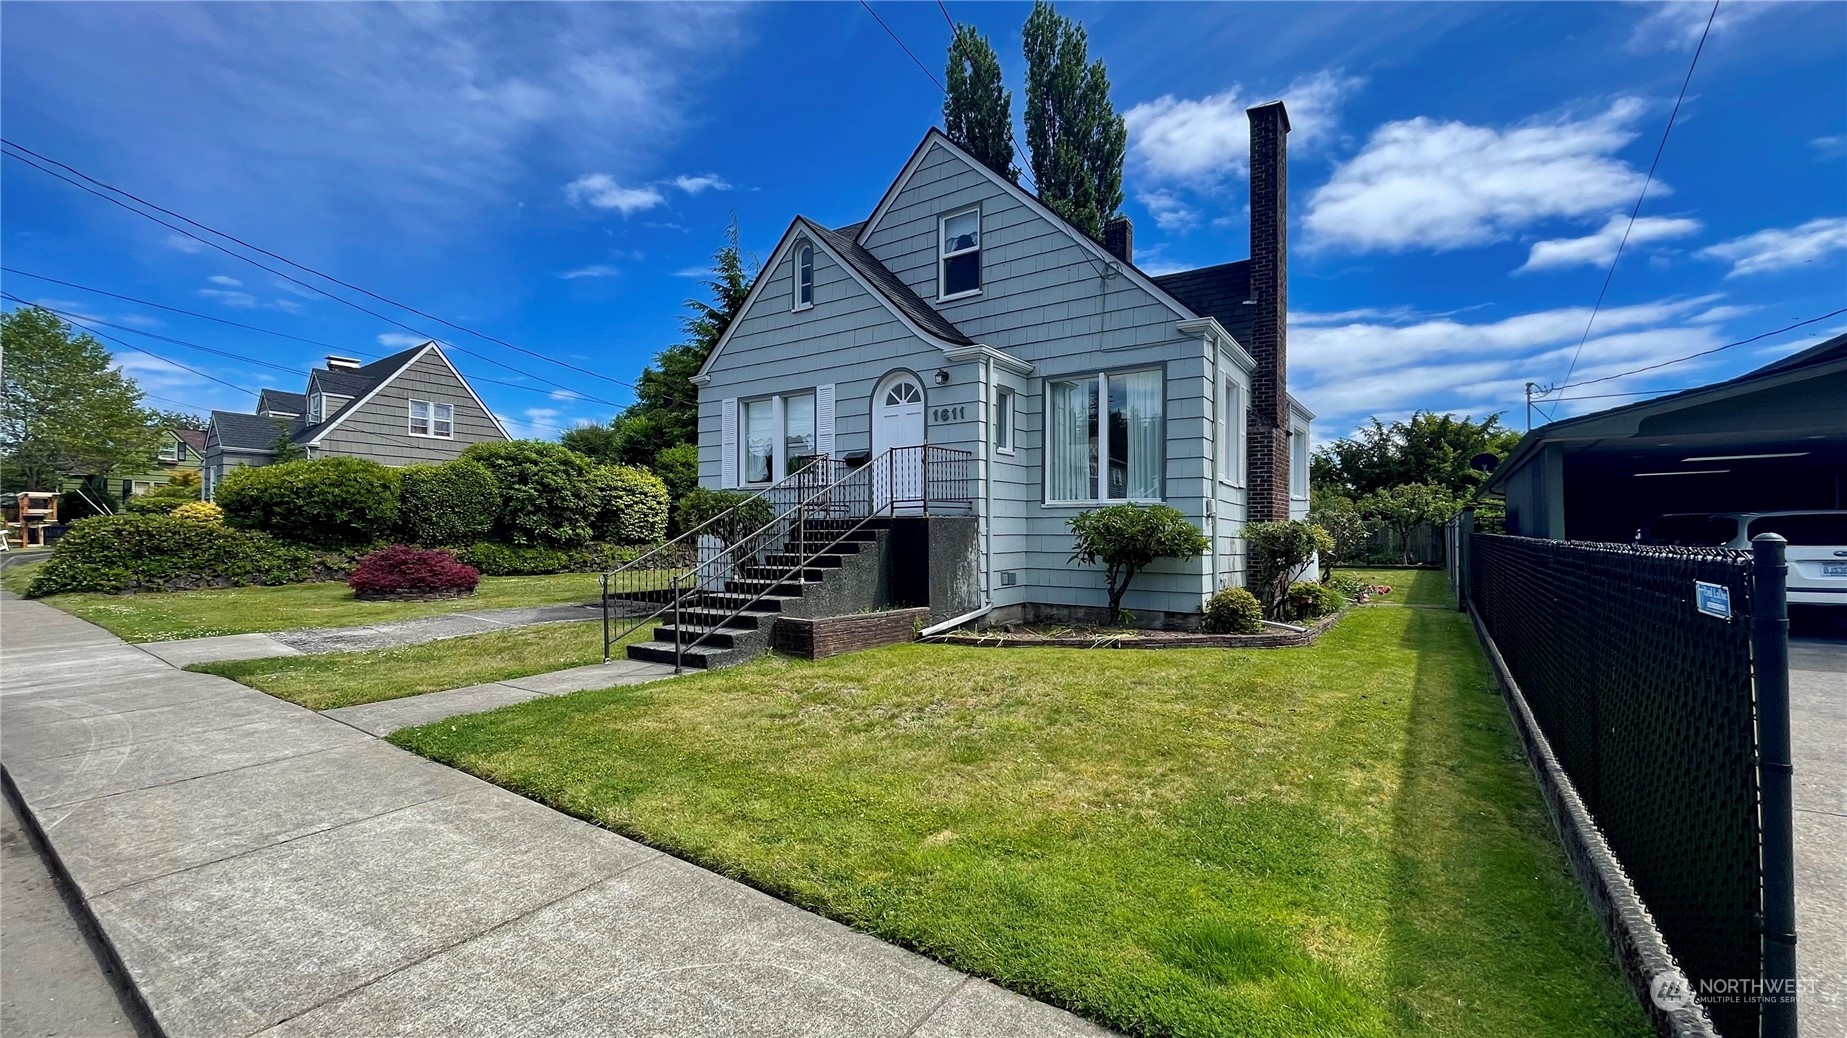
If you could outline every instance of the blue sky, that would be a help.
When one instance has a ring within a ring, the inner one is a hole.
[[[171,5],[7,4],[0,40],[0,122],[6,137],[162,205],[375,292],[550,357],[628,381],[676,333],[681,306],[735,211],[747,250],[765,254],[796,213],[836,225],[863,219],[940,111],[941,94],[860,5]],[[1523,382],[1563,379],[1710,9],[1707,4],[1070,4],[1060,10],[1085,22],[1131,128],[1126,185],[1139,265],[1158,273],[1247,255],[1244,107],[1281,95],[1291,106],[1291,390],[1319,414],[1318,439],[1421,407],[1521,417]],[[1847,5],[1731,2],[1722,5],[1665,154],[1572,379],[1596,378],[1717,346],[1847,306]],[[422,337],[193,243],[7,158],[0,176],[6,266],[378,355]],[[628,389],[390,310],[401,322],[511,366],[456,354],[488,402],[516,432],[547,436],[578,421],[607,419]],[[6,274],[7,293],[101,320],[303,370],[328,350]],[[1725,377],[1847,328],[1844,316],[1692,362],[1566,394],[1666,390]],[[126,349],[117,353],[161,406],[248,410],[254,398]],[[936,4],[884,2],[873,7],[938,76],[950,29]],[[298,388],[296,377],[105,327],[106,332],[240,386]],[[1019,28],[1028,5],[950,3],[947,11],[991,36],[1020,102]],[[1558,415],[1622,401],[1557,404]]]

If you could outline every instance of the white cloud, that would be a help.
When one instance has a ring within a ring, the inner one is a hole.
[[[430,340],[426,337],[409,333],[395,332],[389,332],[376,335],[376,340],[380,345],[388,348],[401,349],[418,346]]]
[[[1192,229],[1200,222],[1201,213],[1184,202],[1171,191],[1157,190],[1139,194],[1138,199],[1149,211],[1160,229],[1172,232],[1182,232]]]
[[[1561,218],[1581,219],[1632,203],[1642,186],[1643,175],[1613,155],[1636,135],[1631,126],[1647,107],[1640,99],[1622,98],[1604,112],[1581,119],[1567,117],[1503,130],[1424,118],[1389,123],[1376,130],[1360,153],[1337,169],[1329,181],[1311,195],[1305,223],[1314,238],[1362,249],[1400,250],[1417,247],[1444,250],[1502,240],[1539,220]],[[1669,193],[1667,186],[1656,180],[1650,195]]]
[[[1729,277],[1775,271],[1817,262],[1831,253],[1847,249],[1847,217],[1815,219],[1790,229],[1768,229],[1702,249],[1698,255],[1732,263]]]
[[[321,293],[282,278],[278,277],[272,279],[273,286],[278,289],[305,299],[316,300],[325,298]]]
[[[201,289],[196,293],[202,297],[216,300],[227,306],[240,309],[255,309],[258,305],[258,301],[255,296],[247,292],[222,289]]]
[[[1628,216],[1619,214],[1611,217],[1602,229],[1588,236],[1578,238],[1542,240],[1532,245],[1526,262],[1518,271],[1550,269],[1580,265],[1604,267],[1616,256],[1626,231],[1628,247],[1695,234],[1702,230],[1702,223],[1692,218],[1638,217],[1630,228]]]
[[[236,278],[225,275],[213,275],[206,280],[214,284],[231,288],[242,288],[243,282]]]
[[[619,276],[621,272],[618,267],[608,264],[595,264],[560,273],[558,276],[562,279],[570,280],[586,278],[599,278]]]
[[[166,236],[163,240],[163,244],[178,251],[190,254],[196,254],[204,251],[207,247],[204,243],[196,239],[175,233]]]
[[[622,187],[611,175],[604,173],[588,173],[565,186],[566,197],[572,204],[619,210],[625,217],[664,204],[665,198],[657,188],[649,186],[630,188]]]
[[[264,305],[268,308],[292,314],[300,313],[303,308],[302,304],[289,299],[275,299]]]
[[[689,194],[696,195],[706,190],[727,191],[732,190],[732,185],[723,178],[715,174],[708,173],[697,175],[682,175],[671,179],[672,185]]]
[[[559,409],[538,407],[525,409],[518,418],[495,411],[495,417],[514,439],[553,439],[561,432],[557,420],[562,413]]]
[[[674,271],[671,276],[681,278],[708,278],[712,272],[710,266],[690,266]]]
[[[1135,106],[1124,113],[1131,151],[1139,167],[1155,180],[1199,183],[1247,173],[1249,148],[1247,108],[1271,100],[1235,85],[1223,92],[1196,99],[1180,99],[1170,94]],[[1310,148],[1334,133],[1338,124],[1336,108],[1363,81],[1326,71],[1294,83],[1283,95],[1291,121],[1290,149]]]
[[[1847,155],[1847,136],[1837,135],[1822,136],[1811,139],[1809,143],[1821,158],[1832,158]]]
[[[1711,33],[1717,35],[1765,13],[1774,4],[1753,2],[1720,4],[1715,15],[1714,4],[1696,0],[1666,0],[1655,4],[1649,14],[1637,24],[1627,45],[1630,50],[1640,52],[1667,50],[1691,51],[1697,46],[1711,17]]]
[[[559,401],[568,401],[582,399],[581,395],[573,391],[564,389],[554,390],[549,394],[551,399]]]

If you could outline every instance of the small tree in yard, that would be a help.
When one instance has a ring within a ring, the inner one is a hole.
[[[1108,594],[1109,624],[1120,623],[1122,598],[1135,575],[1150,564],[1162,558],[1191,559],[1209,549],[1207,538],[1178,510],[1166,505],[1141,506],[1123,503],[1085,512],[1068,521],[1077,542],[1071,560],[1086,565],[1104,564]]]
[[[1422,483],[1410,483],[1385,488],[1367,495],[1357,504],[1362,514],[1385,525],[1397,534],[1400,542],[1402,564],[1409,565],[1411,561],[1408,540],[1411,531],[1421,525],[1446,523],[1459,510],[1460,504],[1456,496],[1445,487]]]
[[[1331,550],[1333,543],[1327,532],[1308,520],[1287,520],[1249,524],[1245,529],[1249,569],[1249,586],[1262,603],[1264,616],[1275,619],[1284,607],[1290,587],[1296,576],[1317,554]]]
[[[1321,553],[1324,583],[1337,566],[1348,565],[1358,558],[1370,539],[1370,530],[1366,518],[1349,498],[1319,488],[1314,493],[1308,520],[1326,531],[1330,539],[1330,549]]]

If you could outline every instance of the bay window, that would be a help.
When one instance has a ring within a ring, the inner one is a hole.
[[[1047,380],[1047,498],[1051,502],[1160,501],[1164,463],[1163,376],[1158,369]]]

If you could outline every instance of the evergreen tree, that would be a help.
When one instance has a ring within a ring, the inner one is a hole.
[[[1033,172],[1040,198],[1049,208],[1100,242],[1106,222],[1117,215],[1123,199],[1122,174],[1126,148],[1126,124],[1109,99],[1109,81],[1102,61],[1088,61],[1087,34],[1081,24],[1057,14],[1049,2],[1038,0],[1023,29],[1023,49],[1027,64],[1025,125]]]
[[[60,478],[79,475],[106,475],[116,468],[139,468],[151,465],[163,435],[153,426],[153,415],[141,407],[142,393],[132,379],[119,372],[105,348],[87,333],[78,334],[55,315],[35,307],[23,307],[0,316],[0,353],[5,357],[0,387],[0,452],[4,457],[7,483],[20,489],[54,489]]]
[[[946,74],[947,90],[943,111],[947,136],[991,169],[1017,184],[1019,170],[1013,165],[1012,94],[1005,88],[1000,63],[989,41],[971,25],[956,25],[948,54]]]
[[[704,283],[711,300],[688,299],[682,324],[687,340],[663,349],[637,380],[637,399],[610,422],[607,437],[594,427],[566,433],[565,444],[602,461],[642,466],[652,465],[660,451],[681,443],[697,442],[697,389],[691,382],[743,305],[754,274],[741,250],[735,214],[727,229],[724,244],[715,252],[711,278]]]

